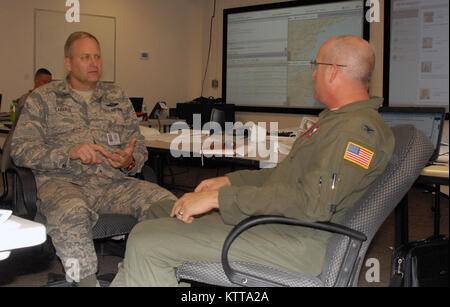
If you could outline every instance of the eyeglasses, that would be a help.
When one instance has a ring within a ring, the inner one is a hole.
[[[321,62],[317,62],[315,59],[310,61],[311,69],[314,70],[315,70],[317,65],[326,65],[331,66],[335,65],[339,67],[347,67],[347,65],[337,64],[327,63]]]

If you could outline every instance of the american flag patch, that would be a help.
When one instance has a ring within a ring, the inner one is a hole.
[[[374,154],[375,153],[361,146],[351,142],[349,142],[347,146],[347,148],[345,152],[344,159],[359,165],[366,169],[370,168],[369,167]]]

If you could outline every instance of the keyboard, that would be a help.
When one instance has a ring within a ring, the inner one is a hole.
[[[297,137],[296,132],[292,131],[279,131],[274,133],[275,136],[288,137]],[[270,134],[268,131],[267,133],[268,137]]]

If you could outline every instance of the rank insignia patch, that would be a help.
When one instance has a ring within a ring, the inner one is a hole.
[[[361,166],[366,169],[368,169],[371,163],[372,157],[373,159],[374,152],[371,151],[361,146],[351,142],[349,142],[346,149],[344,157],[344,159]]]

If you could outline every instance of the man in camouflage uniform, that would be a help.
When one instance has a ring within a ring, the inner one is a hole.
[[[79,264],[79,286],[92,286],[98,284],[95,274],[97,270],[97,260],[92,238],[91,230],[98,218],[98,214],[109,213],[130,214],[141,220],[152,203],[162,199],[177,199],[174,195],[155,184],[128,177],[140,171],[148,156],[143,137],[140,133],[137,118],[131,104],[123,90],[117,86],[100,82],[102,64],[99,44],[96,38],[86,32],[75,32],[69,36],[65,46],[65,57],[64,62],[69,74],[65,81],[51,83],[41,87],[30,94],[26,102],[13,137],[11,156],[16,165],[31,168],[35,175],[38,192],[38,211],[46,217],[48,233],[51,237],[58,255],[67,271],[75,259]]]
[[[288,156],[275,168],[252,171],[248,170],[234,172],[222,177],[205,180],[191,193],[187,193],[177,201],[166,201],[155,204],[149,211],[150,219],[142,222],[135,227],[129,236],[124,263],[124,275],[127,286],[176,286],[177,282],[173,269],[185,261],[220,261],[223,242],[233,226],[245,218],[255,215],[281,215],[305,221],[328,221],[339,222],[345,214],[364,193],[372,182],[383,172],[389,161],[394,148],[394,138],[392,132],[386,125],[377,110],[382,100],[378,98],[369,98],[368,91],[370,76],[374,66],[374,53],[369,44],[362,39],[354,36],[331,38],[320,47],[316,60],[312,62],[316,98],[328,108],[320,114],[317,123],[296,140]],[[272,224],[257,226],[241,234],[233,244],[229,252],[230,261],[254,262],[292,271],[303,272],[316,276],[321,273],[329,233],[308,228]]]

